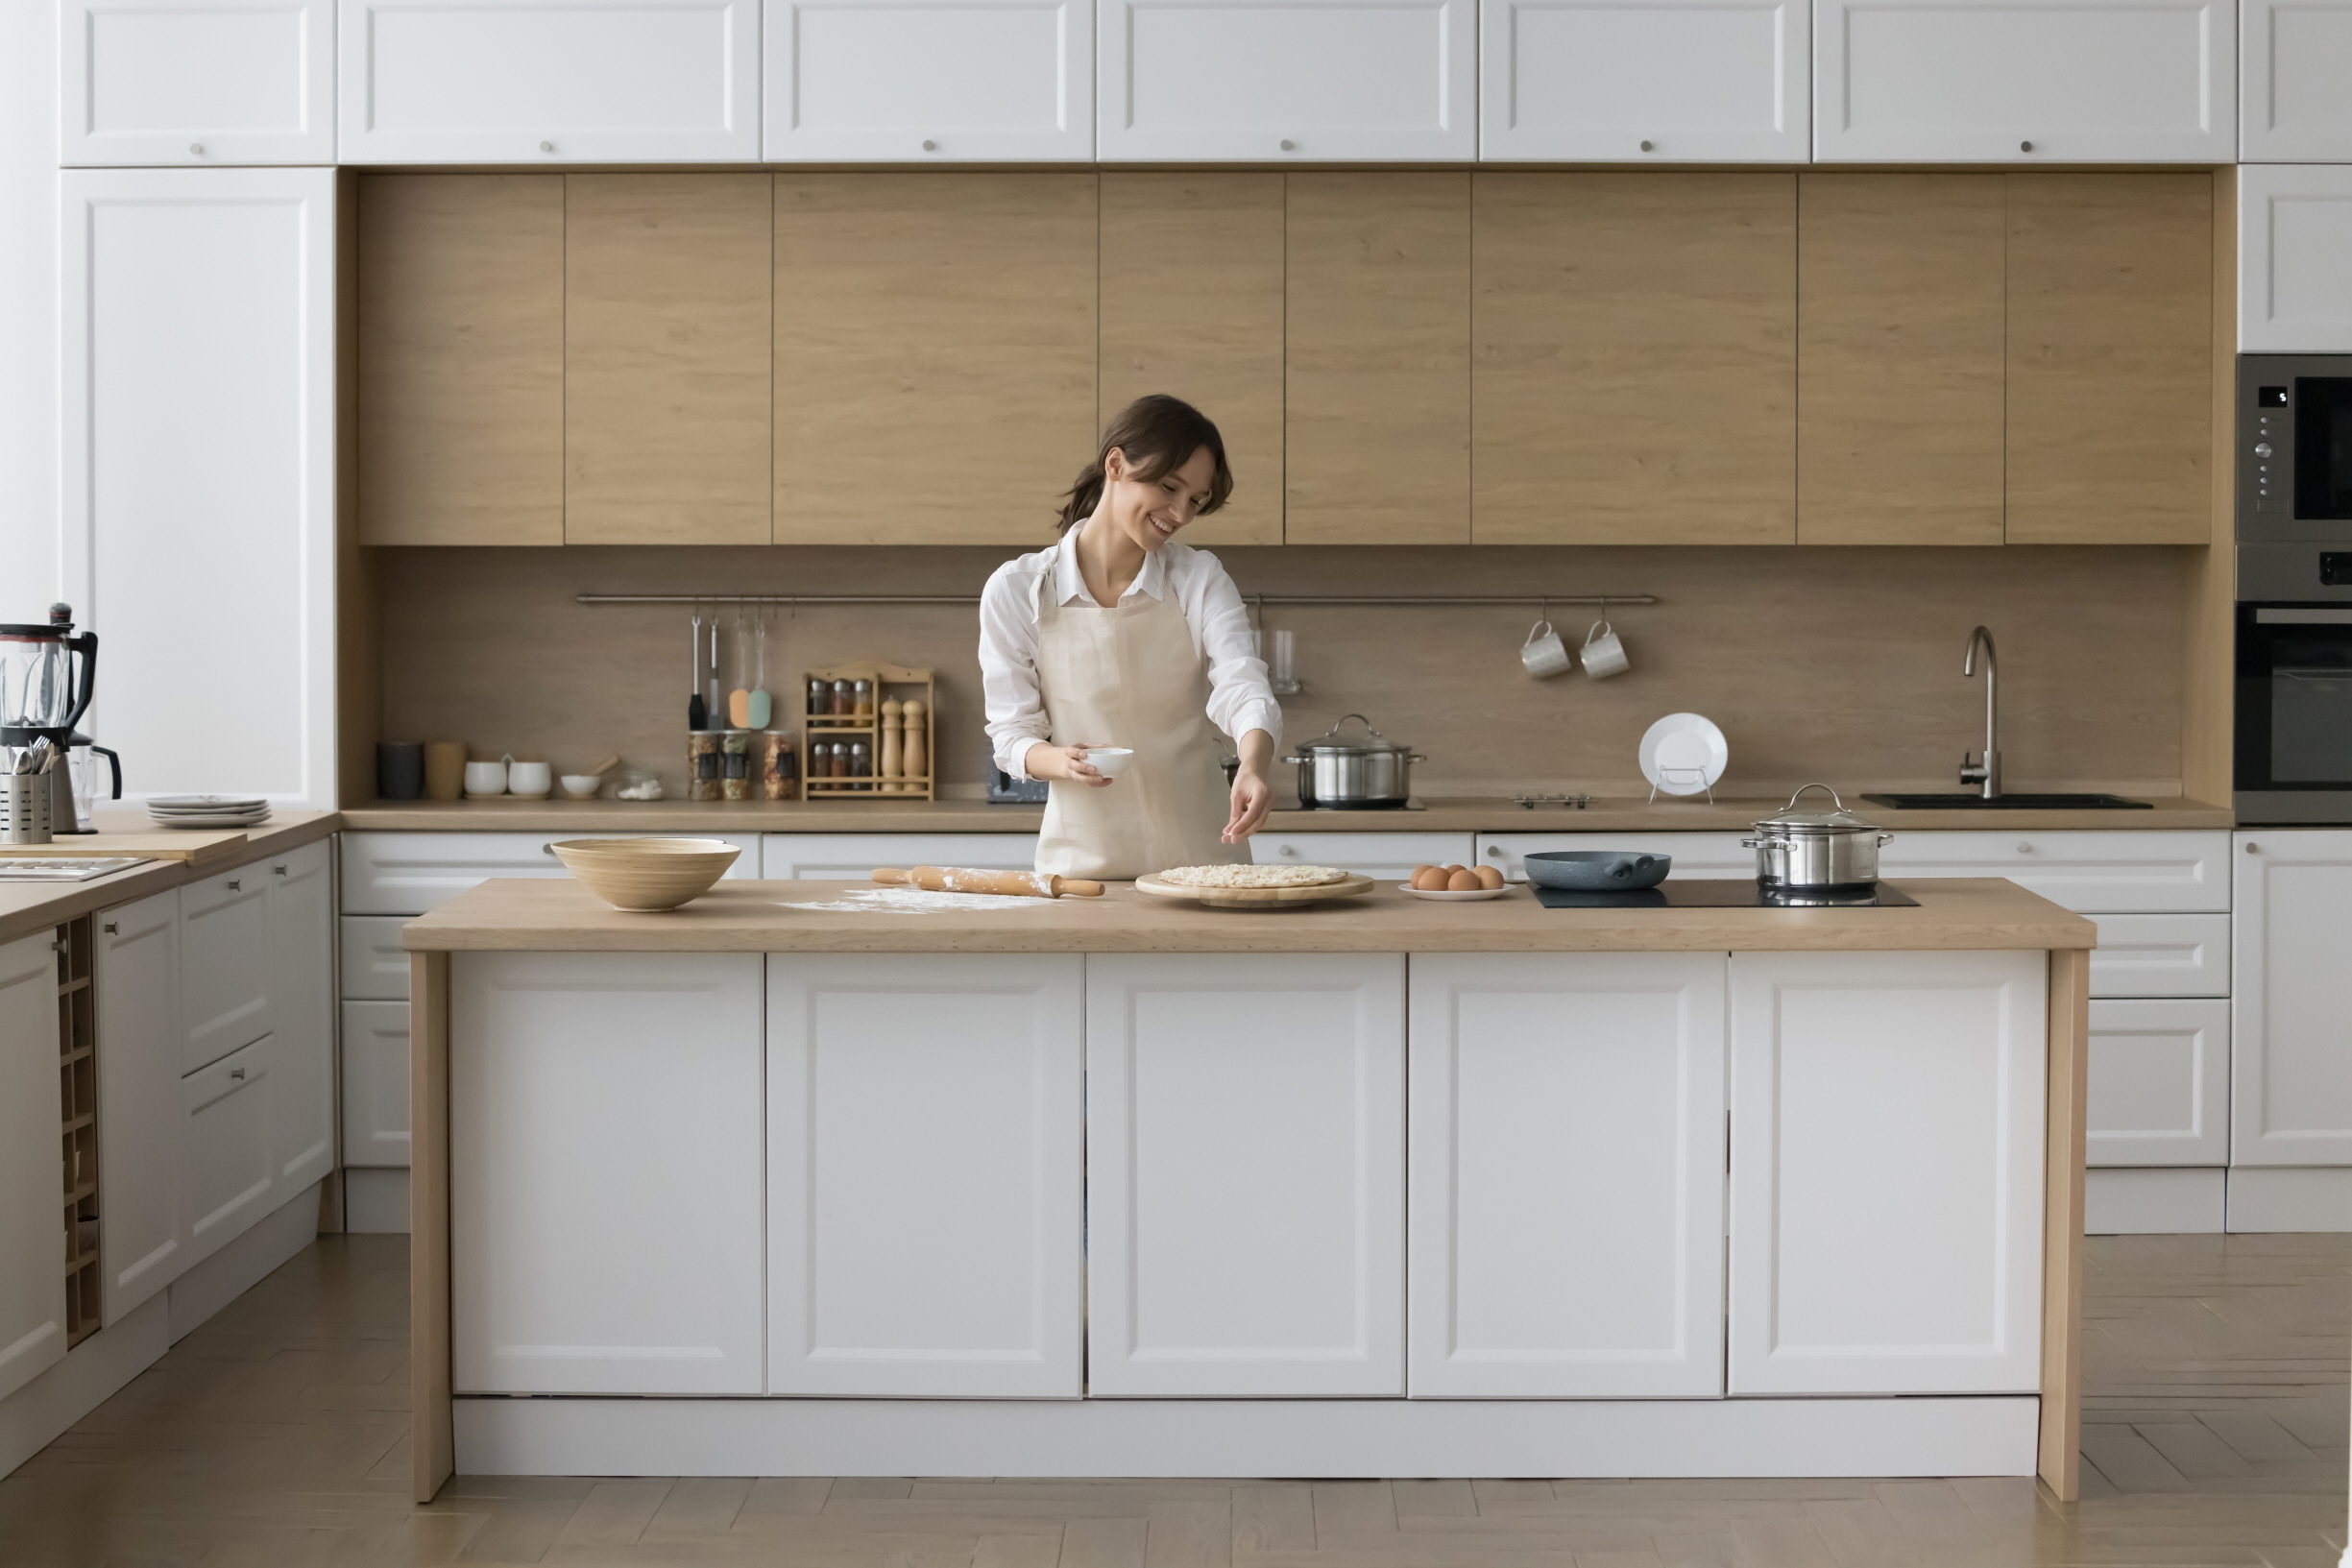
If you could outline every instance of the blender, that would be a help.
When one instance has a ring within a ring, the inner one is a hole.
[[[48,624],[0,624],[0,753],[12,765],[16,752],[44,738],[62,755],[52,772],[51,820],[55,833],[94,832],[78,807],[77,794],[95,795],[95,757],[106,757],[111,772],[112,798],[121,798],[119,759],[74,729],[92,701],[97,636],[93,633],[74,634],[70,606],[60,602],[50,607]],[[78,792],[76,777],[85,782]]]

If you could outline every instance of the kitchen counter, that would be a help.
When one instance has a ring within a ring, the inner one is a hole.
[[[594,801],[399,802],[352,808],[343,812],[343,825],[353,830],[714,833],[728,832],[1036,832],[1042,821],[1042,807],[993,806],[981,801],[837,802],[630,803],[600,799]],[[1422,810],[1274,811],[1263,831],[1274,832],[1737,832],[1786,805],[1785,794],[1769,798],[1645,801],[1639,796],[1596,799],[1586,809],[1522,808],[1505,797],[1433,797]],[[1968,830],[2160,830],[2230,828],[2235,820],[2229,807],[2183,799],[2157,799],[2149,810],[1892,810],[1862,803],[1856,794],[1846,797],[1855,809],[1892,831]]]
[[[1515,953],[1738,951],[1841,952],[2090,949],[2097,944],[2095,923],[2000,879],[1935,879],[1898,883],[1919,906],[1858,909],[1653,908],[1614,911],[1544,908],[1523,885],[1498,900],[1458,903],[1416,899],[1389,884],[1356,897],[1269,912],[1224,910],[1139,893],[1129,884],[1113,883],[1102,899],[1013,900],[1002,910],[888,914],[793,907],[840,900],[846,885],[838,881],[725,881],[683,908],[658,914],[612,910],[571,879],[485,880],[402,929],[403,946],[413,951],[743,953]]]
[[[79,884],[0,881],[0,944],[99,909],[141,898],[324,838],[343,825],[340,813],[280,810],[259,827],[247,832],[246,842],[193,868],[185,861],[158,859]],[[100,832],[85,839],[93,857],[131,852],[108,847],[108,832],[148,832],[153,826],[146,812],[95,812],[94,823]]]

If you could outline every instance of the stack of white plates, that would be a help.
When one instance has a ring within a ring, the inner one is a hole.
[[[160,827],[191,829],[220,829],[256,826],[268,819],[272,809],[264,798],[205,795],[151,798],[148,803],[152,818]]]

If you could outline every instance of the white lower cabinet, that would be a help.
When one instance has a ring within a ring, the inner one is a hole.
[[[1880,871],[1887,878],[2001,877],[2073,911],[2095,914],[2227,912],[2231,907],[2229,833],[2225,831],[2006,831],[1991,828],[1975,831],[1907,831],[1897,833],[1880,854]]]
[[[2240,1166],[2352,1166],[2352,1025],[2348,1025],[2341,978],[2352,962],[2352,831],[2258,830],[2237,833],[2235,941],[2232,988],[2232,1164]]]
[[[269,1035],[180,1080],[184,1121],[180,1142],[183,1175],[179,1214],[182,1269],[204,1259],[274,1208],[280,1193],[273,1154],[273,1073],[279,1042]]]
[[[410,1025],[408,1002],[348,1001],[341,1003],[342,1133],[344,1166],[406,1168],[411,1162],[409,1049]]]
[[[2093,1166],[2219,1167],[2229,1163],[2230,1006],[2226,999],[2162,1000],[2093,1000],[2089,1005],[2088,1163]]]
[[[768,957],[768,1390],[776,1394],[1076,1398],[1083,1391],[1084,959],[1077,954],[999,955],[776,954]]]
[[[400,930],[410,917],[345,915],[339,918],[340,995],[344,1001],[406,1001],[409,997],[411,959],[401,944]]]
[[[351,915],[420,915],[491,878],[561,879],[570,875],[550,846],[568,835],[499,832],[366,832],[342,833],[342,912]],[[742,851],[724,876],[729,880],[756,879],[760,875],[757,834],[708,834]],[[607,836],[660,836],[623,833]]]
[[[1540,851],[1569,851],[1601,848],[1672,856],[1671,876],[1686,879],[1753,879],[1757,874],[1756,851],[1741,847],[1742,833],[1665,832],[1601,833],[1559,832],[1545,832],[1481,833],[1477,837],[1478,861],[1501,868],[1509,880],[1525,881],[1524,855]]]
[[[1086,959],[1089,1390],[1095,1396],[1267,1397],[1404,1394],[1405,961],[1402,954],[1096,955]]]
[[[325,1176],[335,1165],[335,1114],[336,1004],[334,993],[335,936],[331,845],[323,839],[256,864],[269,883],[274,1031],[277,1057],[273,1070],[271,1138],[278,1181],[288,1194]]]
[[[1729,1309],[1730,1391],[1734,1394],[2029,1392],[2039,1387],[2047,961],[2043,953],[1736,953],[1731,955],[1732,1186]]]
[[[1571,1398],[1723,1394],[1726,1048],[1725,953],[1417,954],[1411,959],[1410,1392],[1415,1396]]]
[[[250,864],[186,884],[180,890],[182,932],[180,936],[182,1048],[181,1071],[188,1073],[271,1033],[274,1028],[271,879],[265,864]]]
[[[1253,862],[1259,864],[1322,864],[1385,880],[1407,879],[1419,864],[1470,864],[1475,856],[1475,837],[1469,833],[1366,832],[1317,832],[1257,833],[1249,841]]]
[[[452,1378],[464,1393],[755,1394],[762,1392],[763,1220],[762,961],[758,954],[486,953],[453,954],[451,971],[450,1154]]]
[[[102,1321],[109,1326],[170,1282],[188,1264],[183,1243],[182,1136],[187,1111],[182,1097],[178,994],[179,889],[98,912],[94,960],[95,1022],[102,1136],[99,1143],[100,1185],[103,1201]]]
[[[66,1230],[61,1186],[58,1001],[59,966],[51,933],[45,930],[0,947],[0,1399],[64,1357],[67,1338],[64,1259],[74,1250]]]
[[[836,880],[867,881],[876,867],[932,865],[1023,871],[1033,869],[1038,837],[1033,832],[939,834],[834,833],[766,834],[762,839],[760,875],[771,880]]]
[[[2090,995],[2095,998],[2226,998],[2229,991],[2230,917],[2224,913],[2205,914],[2130,914],[2091,916],[2098,930],[2098,943],[2090,955]]]

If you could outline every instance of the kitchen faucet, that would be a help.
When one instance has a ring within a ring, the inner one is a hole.
[[[1963,677],[1973,677],[1976,672],[1976,651],[1981,645],[1984,657],[1984,679],[1986,694],[1986,726],[1985,744],[1981,761],[1976,760],[1975,753],[1965,753],[1958,776],[1961,784],[1980,784],[1982,797],[1989,802],[2000,796],[2000,763],[1998,743],[1997,661],[1994,640],[1987,627],[1979,625],[1973,629],[1964,656]]]

